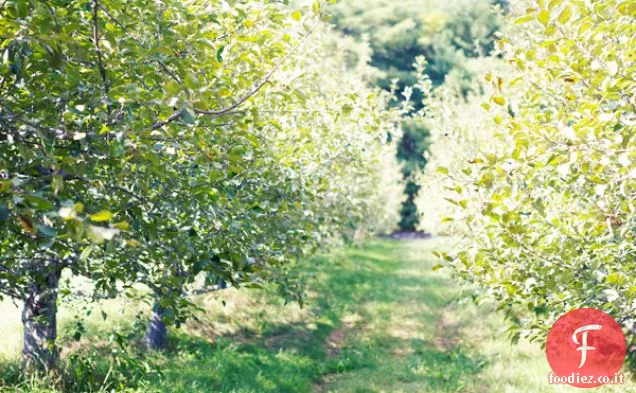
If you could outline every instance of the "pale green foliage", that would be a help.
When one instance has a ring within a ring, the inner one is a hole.
[[[370,204],[375,207],[369,211],[367,220],[365,220],[366,226],[362,228],[367,232],[372,232],[386,234],[394,231],[400,220],[400,207],[405,197],[403,191],[403,186],[400,175],[401,168],[397,159],[394,149],[385,149],[376,156],[376,164],[377,169],[375,181],[377,185],[377,192],[369,197]]]
[[[514,25],[500,44],[505,58],[517,67],[514,75],[502,81],[504,89],[495,91],[488,102],[491,115],[501,123],[492,122],[493,135],[501,131],[500,151],[482,156],[471,167],[471,186],[478,190],[468,195],[476,199],[468,204],[464,213],[473,237],[471,245],[455,255],[445,256],[461,276],[484,285],[516,317],[512,319],[527,330],[510,330],[514,338],[527,334],[535,338],[543,336],[557,317],[570,309],[587,306],[605,310],[626,326],[633,320],[636,301],[636,283],[633,273],[636,267],[636,139],[635,95],[636,1],[603,1],[547,0],[515,5]]]
[[[484,95],[490,95],[495,88],[488,76],[495,72],[501,74],[507,72],[507,68],[501,60],[493,57],[485,57],[469,62],[467,66],[473,74],[477,75],[466,95],[463,88],[465,84],[457,73],[451,72],[447,77],[445,83],[426,94],[423,104],[424,108],[416,117],[417,121],[422,122],[431,133],[431,145],[426,154],[427,165],[417,180],[425,191],[417,199],[418,210],[424,215],[419,228],[427,232],[440,235],[464,233],[471,230],[464,225],[463,219],[466,215],[462,206],[474,202],[476,189],[471,185],[474,166],[469,164],[483,155],[500,151],[507,146],[494,136],[504,137],[492,125],[495,118],[486,110],[489,104],[484,104]]]

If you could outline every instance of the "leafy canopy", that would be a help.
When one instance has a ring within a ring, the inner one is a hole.
[[[510,332],[515,339],[523,334],[535,338],[544,337],[554,319],[572,308],[593,307],[605,310],[627,327],[633,322],[636,283],[632,273],[635,267],[636,201],[636,146],[633,136],[636,131],[635,105],[634,52],[636,41],[636,2],[615,0],[604,1],[540,0],[517,5],[513,25],[500,44],[504,58],[516,67],[512,75],[489,75],[494,94],[484,106],[493,120],[489,124],[494,146],[475,155],[463,168],[467,182],[455,180],[456,191],[463,218],[473,235],[473,243],[453,255],[442,255],[464,277],[485,286],[511,314],[516,325]],[[461,175],[444,167],[441,172]]]
[[[294,9],[275,1],[211,2],[198,0],[157,2],[95,0],[35,2],[18,0],[5,2],[0,14],[0,169],[0,201],[1,249],[0,292],[15,298],[24,297],[31,281],[42,281],[47,274],[66,268],[92,279],[97,290],[115,295],[121,283],[145,282],[168,305],[184,306],[180,290],[201,274],[224,279],[235,285],[259,285],[264,280],[276,280],[287,298],[298,298],[297,286],[286,279],[284,264],[290,257],[325,244],[345,230],[357,229],[372,218],[370,211],[386,202],[380,189],[383,167],[377,158],[386,156],[385,136],[394,130],[396,113],[386,110],[386,94],[372,91],[347,62],[342,48],[321,22],[325,5],[317,2],[306,8]]]

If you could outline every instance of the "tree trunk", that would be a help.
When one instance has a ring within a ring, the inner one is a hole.
[[[58,358],[58,351],[55,343],[57,335],[56,317],[57,307],[57,290],[60,277],[60,271],[54,271],[49,273],[40,280],[31,281],[27,298],[25,299],[22,315],[22,320],[24,331],[24,341],[23,354],[27,370],[48,371],[56,367]]]
[[[167,331],[165,323],[163,320],[163,316],[166,310],[157,303],[153,309],[152,314],[148,323],[147,330],[144,338],[144,342],[147,348],[153,350],[162,350],[166,348],[167,342]]]

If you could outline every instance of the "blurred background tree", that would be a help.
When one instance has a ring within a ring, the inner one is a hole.
[[[393,0],[369,0],[365,1],[343,0],[332,9],[333,22],[339,29],[361,41],[368,41],[372,50],[371,63],[375,70],[372,82],[389,91],[397,79],[397,92],[404,96],[404,88],[416,84],[417,73],[413,64],[416,57],[424,56],[428,62],[426,72],[434,87],[443,84],[447,75],[452,72],[460,82],[463,95],[469,93],[474,76],[466,65],[469,59],[490,54],[494,47],[494,34],[504,22],[500,10],[507,10],[507,0],[407,0],[398,2]],[[428,149],[430,132],[421,122],[409,121],[402,124],[403,132],[397,155],[402,164],[402,172],[405,182],[404,192],[407,196],[401,206],[399,231],[417,231],[420,217],[415,201],[420,188],[413,176],[416,170],[423,169],[426,164],[425,153]],[[420,91],[415,90],[411,96],[414,110],[419,110],[422,100]]]

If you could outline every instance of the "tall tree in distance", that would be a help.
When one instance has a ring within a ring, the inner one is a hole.
[[[397,156],[402,164],[402,172],[405,183],[404,194],[406,194],[406,198],[401,204],[399,227],[400,231],[409,232],[413,232],[417,230],[420,219],[415,201],[420,191],[421,187],[415,180],[415,174],[424,169],[427,162],[425,153],[428,149],[430,132],[424,126],[421,122],[410,120],[406,120],[402,122],[403,135],[398,146]]]

